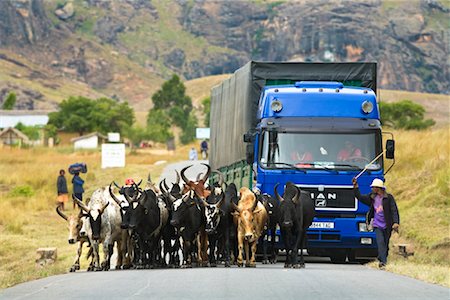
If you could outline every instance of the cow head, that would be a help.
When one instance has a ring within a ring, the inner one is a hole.
[[[235,211],[232,213],[234,217],[237,222],[239,232],[243,233],[245,241],[253,242],[257,238],[256,227],[254,221],[254,215],[260,213],[262,209],[256,209],[258,202],[256,198],[254,193],[247,188],[246,187],[242,187],[239,192],[240,192],[240,198],[237,206],[234,202],[230,202]]]
[[[172,187],[170,189],[166,182],[166,179],[163,179],[160,183],[159,188],[161,192],[161,195],[165,203],[169,204],[170,207],[176,199],[180,199],[182,197],[181,192],[180,186],[179,185],[180,177],[178,172],[176,171],[177,176],[177,180],[176,183],[172,183]]]
[[[63,219],[67,221],[68,227],[69,232],[68,239],[69,244],[74,244],[79,239],[81,227],[82,227],[82,211],[78,214],[67,216],[61,211],[59,206],[56,206],[56,211]]]
[[[202,203],[205,208],[205,216],[206,220],[205,231],[209,234],[216,233],[218,225],[219,225],[221,218],[224,214],[224,211],[220,209],[224,202],[225,196],[224,191],[216,187],[213,192],[208,198],[208,201],[202,200]]]
[[[274,188],[274,193],[276,197],[280,202],[279,213],[279,219],[280,227],[287,229],[291,228],[294,224],[297,203],[299,202],[300,192],[299,188],[290,182],[286,183],[285,191],[282,198],[278,193],[277,188],[279,184],[276,184]]]
[[[94,203],[91,202],[92,206],[88,207],[80,200],[74,195],[72,195],[73,199],[83,211],[84,211],[88,214],[88,218],[91,226],[92,232],[92,237],[95,241],[96,240],[100,239],[101,223],[101,217],[104,211],[109,204],[109,202],[104,203],[100,202],[94,201]],[[94,195],[100,190],[98,190],[94,192],[93,197],[95,196]],[[102,190],[101,193],[103,192]]]
[[[156,202],[157,196],[153,190],[149,189],[144,191],[138,191],[137,196],[130,200],[130,207],[131,213],[129,225],[129,229],[136,229],[143,221],[149,213],[150,209],[149,208],[150,201]]]
[[[211,173],[211,169],[209,165],[207,164],[202,164],[207,167],[207,171],[205,175],[200,179],[196,181],[195,182],[190,180],[185,176],[185,171],[189,168],[193,166],[191,165],[186,167],[181,170],[181,175],[182,179],[186,182],[183,188],[182,194],[185,194],[189,192],[187,191],[194,191],[197,197],[201,199],[206,199],[209,195],[211,193],[210,191],[206,189],[205,185],[208,178]]]
[[[114,183],[114,185],[120,189],[118,186],[115,182],[112,182],[109,187],[109,192],[111,197],[119,206],[122,219],[121,226],[122,229],[128,229],[129,225],[131,212],[130,209],[130,205],[128,201],[122,198],[120,199],[115,195],[113,191],[112,184]]]
[[[196,196],[194,191],[188,191],[187,193],[182,196],[182,198],[175,200],[172,205],[172,217],[170,223],[173,226],[177,229],[181,231],[182,231],[182,225],[185,224],[185,220],[187,217],[189,212],[188,211],[193,205],[197,205],[197,201],[196,203],[195,199]]]

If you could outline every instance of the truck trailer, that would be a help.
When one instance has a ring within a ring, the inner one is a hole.
[[[353,196],[352,177],[360,176],[358,182],[362,193],[369,193],[370,184],[374,178],[384,179],[384,175],[394,164],[394,142],[391,134],[383,136],[377,99],[377,63],[335,63],[259,62],[251,61],[211,90],[210,139],[210,151],[209,162],[212,168],[221,171],[227,183],[235,183],[238,189],[243,186],[257,188],[263,193],[274,195],[274,188],[277,183],[280,194],[286,182],[291,181],[303,190],[310,192],[315,205],[316,215],[313,223],[307,232],[307,250],[309,255],[330,257],[336,263],[376,257],[377,253],[375,235],[364,220],[369,208]],[[276,247],[283,248],[278,230]],[[385,166],[385,158],[392,159],[389,167]],[[386,140],[386,150],[382,148]]]

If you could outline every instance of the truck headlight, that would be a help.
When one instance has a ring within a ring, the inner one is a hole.
[[[277,113],[281,111],[283,107],[281,101],[280,101],[276,99],[274,99],[271,103],[271,108],[274,112],[278,112]]]
[[[366,245],[371,245],[372,243],[372,238],[361,238],[360,243]]]
[[[358,228],[359,232],[369,232],[368,228],[367,227],[366,223],[364,223],[360,222],[359,224],[358,222]]]
[[[372,102],[366,100],[366,101],[363,102],[361,107],[363,112],[367,114],[371,113],[372,112],[374,107]]]

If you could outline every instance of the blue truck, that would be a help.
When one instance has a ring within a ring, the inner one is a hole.
[[[274,195],[274,187],[278,183],[280,194],[285,183],[291,181],[304,190],[309,191],[315,204],[316,214],[314,221],[307,233],[307,250],[309,255],[330,257],[332,262],[339,263],[376,257],[377,253],[375,235],[366,224],[365,217],[369,207],[355,199],[352,187],[352,178],[357,175],[361,193],[369,193],[370,184],[374,178],[384,179],[384,175],[394,164],[394,142],[391,134],[382,132],[376,94],[377,74],[376,63],[283,63],[251,61],[239,69],[229,78],[211,90],[210,141],[210,153],[209,162],[212,168],[222,171],[227,183],[233,182],[238,186],[257,187],[263,193]],[[278,232],[276,240],[279,248],[283,247]],[[385,163],[386,159],[392,159],[390,163]],[[386,148],[382,147],[385,140]]]

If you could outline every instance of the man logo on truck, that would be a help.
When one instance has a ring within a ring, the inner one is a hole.
[[[327,199],[330,200],[336,200],[337,198],[337,194],[335,193],[328,193],[326,198],[323,193],[320,193],[316,196],[312,191],[311,193],[311,198],[314,199],[315,199],[316,207],[326,207],[327,205]]]

